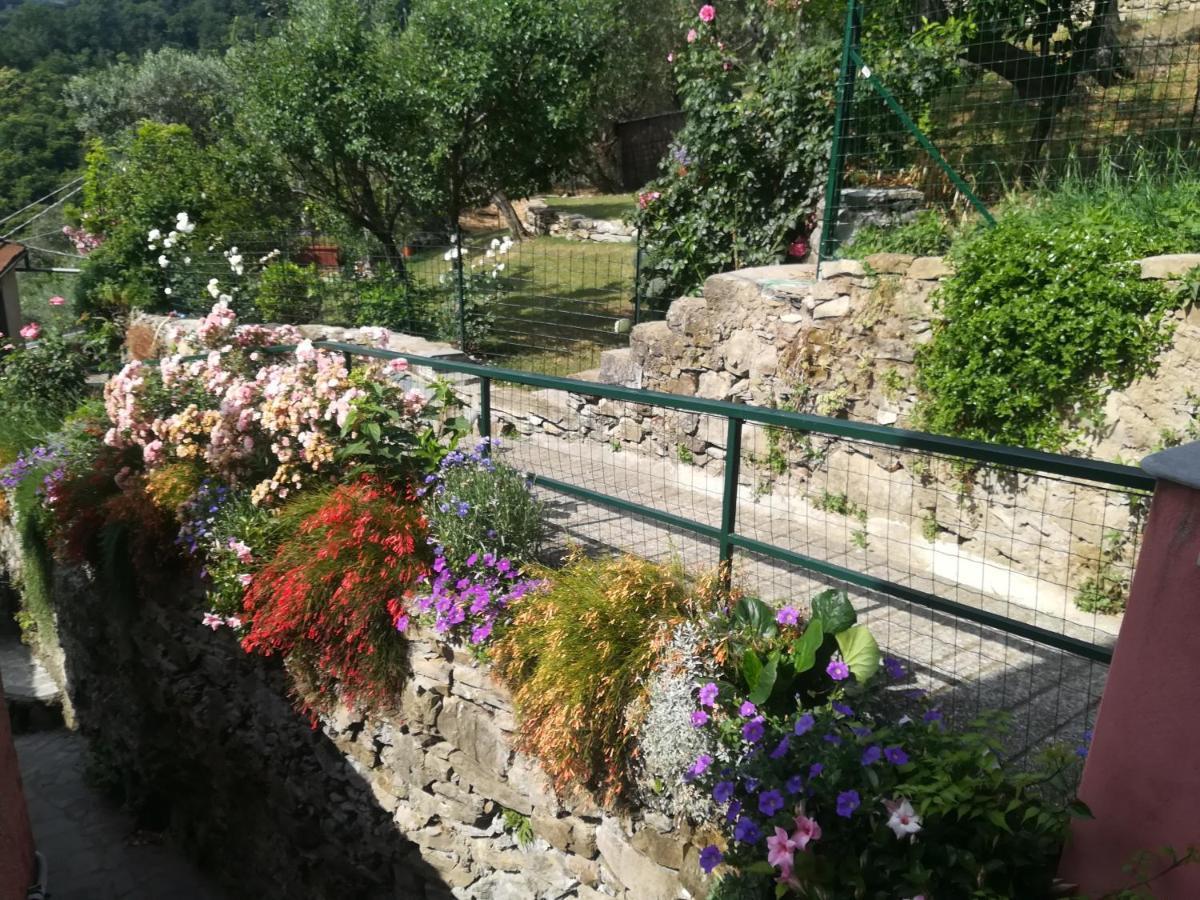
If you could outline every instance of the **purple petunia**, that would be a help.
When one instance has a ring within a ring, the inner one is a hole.
[[[702,710],[696,710],[691,713],[691,723],[693,727],[698,728],[702,727],[708,723],[709,719],[709,714]]]
[[[779,624],[787,626],[794,626],[798,623],[799,617],[799,611],[792,607],[786,606],[777,611],[776,620]]]
[[[834,701],[831,705],[834,711],[846,717],[852,717],[854,713],[853,709],[847,705],[838,701]]]
[[[943,719],[943,715],[939,709],[929,709],[922,717],[924,722],[928,723],[941,722]]]
[[[758,799],[758,809],[765,816],[769,817],[774,815],[782,809],[784,805],[784,800],[782,794],[777,790],[768,790],[759,794]]]
[[[730,781],[720,781],[714,787],[712,793],[714,800],[719,803],[727,803],[734,793],[735,787],[734,783]]]
[[[1090,747],[1094,734],[1093,729],[1085,729],[1082,734],[1082,742],[1075,750],[1075,755],[1082,759],[1086,759],[1090,751]]]
[[[725,816],[727,822],[732,823],[738,819],[741,809],[741,802],[736,800],[735,800],[730,803]]]
[[[871,745],[862,752],[861,762],[864,767],[873,765],[879,761],[883,755],[883,750],[877,745]]]
[[[828,733],[823,736],[823,740],[836,746],[840,745],[842,742],[842,737],[832,733]]]
[[[774,760],[778,760],[788,753],[790,740],[789,737],[785,736],[779,742],[774,749],[770,752],[769,757]]]
[[[697,777],[703,775],[711,765],[713,761],[713,757],[707,754],[700,754],[689,771],[692,776]]]
[[[838,816],[845,818],[850,818],[856,809],[860,806],[861,802],[859,793],[855,790],[847,790],[839,793],[837,798],[836,811]]]
[[[900,746],[894,745],[885,748],[884,755],[888,762],[893,765],[900,766],[904,765],[910,760],[907,754]]]
[[[803,789],[803,779],[801,775],[793,775],[786,780],[785,785],[785,789],[789,795],[794,795],[800,793]]]
[[[831,660],[826,668],[827,674],[835,681],[842,681],[847,679],[850,674],[850,670],[845,662],[841,660]]]
[[[724,857],[720,849],[713,845],[707,845],[701,852],[699,858],[699,862],[702,869],[706,874],[710,874],[719,865],[723,862]]]
[[[815,779],[817,777],[823,772],[824,766],[820,763],[815,763],[810,766],[808,776],[809,780]]]
[[[755,704],[747,700],[742,703],[739,708],[739,714],[743,717],[748,717],[753,716],[758,712]]]
[[[761,840],[762,834],[758,825],[750,818],[743,816],[738,821],[734,831],[734,836],[737,841],[747,844],[756,844]]]
[[[883,659],[883,664],[888,677],[894,680],[898,680],[904,677],[906,672],[900,661],[893,657],[888,656]]]
[[[718,688],[715,683],[709,682],[701,687],[699,691],[699,703],[704,706],[713,707],[718,693]]]
[[[815,717],[810,713],[804,713],[796,720],[794,731],[795,735],[802,736],[812,729],[815,723]]]
[[[760,715],[745,723],[742,728],[742,737],[747,743],[756,744],[764,737],[764,719]]]

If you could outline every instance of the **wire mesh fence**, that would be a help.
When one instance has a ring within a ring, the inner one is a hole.
[[[840,83],[840,127],[831,168],[837,190],[826,195],[833,210],[823,255],[830,256],[858,223],[902,219],[918,209],[985,210],[1013,188],[1054,182],[1068,173],[1088,175],[1102,165],[1119,170],[1167,158],[1189,165],[1196,164],[1197,115],[1200,111],[1200,6],[1188,0],[1061,0],[980,5],[959,0],[923,0],[910,4],[849,0],[847,43]]]
[[[504,233],[463,234],[461,253],[455,235],[417,234],[404,241],[400,255],[350,251],[333,243],[290,235],[240,236],[229,241],[238,272],[229,263],[230,253],[213,254],[197,264],[198,281],[219,280],[212,289],[178,293],[199,298],[181,303],[181,312],[199,314],[219,291],[233,290],[239,310],[260,321],[382,327],[456,345],[474,357],[526,370],[566,375],[596,368],[601,350],[620,345],[639,315],[637,249],[633,243],[603,243],[542,236],[515,242]]]
[[[886,652],[904,662],[911,673],[907,688],[929,692],[947,719],[966,721],[987,710],[1004,710],[1012,717],[1005,739],[1013,757],[1022,757],[1051,741],[1079,742],[1095,716],[1137,555],[1152,480],[1131,468],[971,444],[872,426],[615,388],[605,385],[492,371],[483,390],[478,371],[454,375],[481,421],[481,432],[499,437],[504,460],[534,475],[558,540],[598,552],[627,552],[661,561],[679,560],[695,572],[711,572],[728,560],[735,585],[772,603],[801,605],[828,585],[844,588]],[[741,420],[734,438],[729,418]]]

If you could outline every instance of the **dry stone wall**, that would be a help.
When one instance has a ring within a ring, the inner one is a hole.
[[[635,226],[620,220],[598,219],[549,207],[544,200],[535,199],[528,202],[525,216],[527,225],[534,234],[555,236],[575,240],[605,243],[631,243],[636,240],[637,230]]]
[[[654,813],[604,811],[586,793],[559,798],[535,760],[514,751],[515,715],[508,692],[472,657],[417,634],[410,644],[411,673],[392,709],[345,709],[311,720],[297,711],[292,681],[277,661],[244,654],[230,631],[202,627],[203,595],[196,583],[186,579],[161,588],[150,600],[105,597],[85,570],[59,568],[53,593],[65,665],[65,688],[76,705],[78,726],[91,741],[100,778],[121,791],[147,828],[163,830],[225,884],[231,897],[521,900],[548,898],[662,900],[707,896],[691,825]],[[530,819],[534,843],[523,847],[506,827],[505,809]],[[4,539],[4,566],[17,566],[13,543]]]
[[[743,439],[742,481],[805,522],[827,522],[820,505],[832,498],[862,520],[850,526],[893,566],[889,576],[948,577],[1003,604],[1015,601],[1050,628],[1073,622],[1115,634],[1118,618],[1080,614],[1071,601],[1089,578],[1132,564],[1142,507],[1120,491],[1104,491],[1054,479],[985,470],[964,477],[949,461],[875,445],[812,436],[795,438],[748,426]],[[609,384],[800,411],[897,427],[912,426],[916,351],[932,336],[937,286],[953,272],[942,258],[880,253],[863,261],[825,263],[819,277],[814,265],[766,267],[713,276],[700,296],[675,300],[664,320],[634,327],[628,348],[604,352],[598,379]],[[541,432],[601,442],[614,448],[679,462],[681,472],[701,470],[716,484],[726,465],[725,425],[719,418],[549,391],[534,394],[526,407],[507,416],[510,429],[524,434]],[[1135,463],[1163,441],[1187,435],[1197,424],[1196,372],[1200,362],[1200,309],[1177,313],[1174,345],[1161,357],[1157,371],[1107,398],[1107,426],[1072,451],[1088,457]],[[1200,255],[1143,259],[1143,278],[1172,280],[1200,263]],[[850,553],[852,566],[870,561],[871,552],[854,562],[852,546],[825,550]],[[1119,534],[1119,545],[1106,548],[1105,535]]]

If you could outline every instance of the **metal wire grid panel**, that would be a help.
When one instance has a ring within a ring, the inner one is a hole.
[[[243,275],[235,275],[224,258],[214,254],[196,265],[201,283],[212,277],[237,290],[244,308],[256,318],[344,326],[382,326],[413,335],[454,344],[475,357],[523,370],[569,375],[597,368],[602,350],[622,345],[639,315],[636,245],[630,243],[583,241],[543,236],[515,243],[499,232],[463,235],[461,255],[454,238],[433,234],[416,235],[405,241],[401,257],[375,253],[354,253],[333,245],[291,235],[251,235],[229,241],[243,260]],[[286,261],[312,272],[308,277],[273,278],[267,267]],[[183,305],[183,312],[200,313],[210,301],[203,290],[194,291],[198,298]],[[265,286],[275,301],[269,306],[259,301]]]
[[[1013,187],[1055,180],[1069,171],[1087,175],[1103,162],[1120,168],[1171,156],[1187,164],[1195,164],[1200,92],[1200,7],[1189,0],[1060,0],[981,5],[963,0],[936,0],[899,4],[878,0],[850,0],[846,26],[846,50],[839,87],[841,117],[826,201],[834,206],[837,231],[822,248],[829,257],[854,224],[900,219],[921,208],[985,209]]]
[[[628,552],[660,561],[678,559],[695,571],[712,571],[730,554],[736,586],[772,602],[800,604],[830,585],[846,589],[885,649],[912,671],[911,688],[932,692],[949,719],[969,719],[987,709],[1005,709],[1013,718],[1005,739],[1016,756],[1051,740],[1081,740],[1095,715],[1120,617],[1077,609],[1075,598],[1121,598],[1129,588],[1146,502],[1145,491],[991,464],[965,464],[961,458],[767,426],[744,425],[735,483],[732,553],[722,553],[721,531],[729,521],[728,458],[700,468],[688,436],[707,442],[708,452],[726,450],[729,421],[722,415],[673,411],[638,402],[589,397],[586,391],[529,390],[496,382],[491,391],[493,433],[502,435],[504,459],[534,474],[547,504],[548,519],[562,540],[596,550]]]
[[[626,552],[661,561],[677,559],[699,573],[727,564],[736,585],[771,602],[801,605],[828,584],[846,589],[886,651],[907,664],[913,689],[929,691],[948,718],[967,719],[986,709],[1006,709],[1013,719],[1005,737],[1011,754],[1018,757],[1051,740],[1081,741],[1095,714],[1121,618],[1103,610],[1123,602],[1133,574],[1153,480],[1138,469],[826,418],[412,356],[412,365],[444,373],[455,382],[477,418],[480,434],[499,439],[504,460],[533,476],[560,546],[573,542],[595,551]],[[346,345],[329,344],[331,350],[364,352]]]

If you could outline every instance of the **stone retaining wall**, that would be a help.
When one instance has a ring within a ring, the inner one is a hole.
[[[623,897],[632,900],[706,896],[690,827],[656,814],[612,814],[585,797],[558,798],[536,762],[512,750],[515,722],[509,694],[471,657],[418,636],[411,642],[411,674],[392,710],[346,710],[311,721],[295,709],[292,682],[277,661],[244,654],[230,631],[202,627],[203,596],[195,582],[183,580],[146,601],[105,596],[83,570],[61,567],[55,577],[55,603],[69,692],[96,757],[99,779],[120,789],[146,828],[164,831],[237,897],[419,900],[450,897],[480,900]],[[524,849],[505,828],[504,809],[530,817],[535,841]],[[3,541],[6,566],[16,568],[11,542]]]
[[[767,267],[713,276],[700,296],[675,300],[664,320],[634,327],[628,348],[602,353],[599,381],[628,387],[782,408],[897,427],[911,427],[915,402],[915,351],[930,339],[936,316],[933,293],[952,270],[942,258],[879,254],[865,260],[825,263],[819,277],[813,265]],[[1116,531],[1124,537],[1107,562],[1118,569],[1131,565],[1139,529],[1136,506],[1126,495],[1061,480],[984,470],[965,480],[946,459],[814,435],[787,441],[758,426],[744,431],[741,480],[803,522],[821,520],[822,497],[844,497],[861,518],[862,539],[902,570],[920,555],[963,584],[1048,615],[1047,627],[1058,628],[1064,620],[1115,634],[1119,619],[1080,613],[1071,602],[1082,584],[1105,567],[1105,534]],[[536,431],[610,444],[612,448],[678,461],[683,469],[701,469],[716,485],[725,468],[726,438],[723,419],[543,390],[532,395],[525,408],[506,417],[509,429],[526,435]],[[1157,373],[1107,397],[1107,427],[1073,450],[1086,457],[1137,462],[1167,436],[1195,428],[1194,373],[1200,365],[1200,309],[1177,313],[1175,343],[1161,356]],[[1200,255],[1141,260],[1143,278],[1171,280],[1200,263]],[[856,547],[827,547],[827,552],[857,554]]]
[[[596,219],[549,207],[544,200],[535,199],[528,202],[525,215],[527,225],[534,234],[556,236],[576,240],[606,243],[631,243],[636,240],[637,230],[634,225],[618,220]]]

